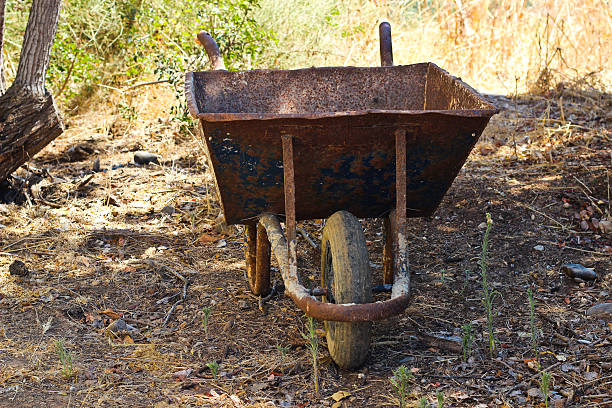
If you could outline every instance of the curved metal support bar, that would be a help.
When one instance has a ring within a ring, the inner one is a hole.
[[[204,31],[200,31],[197,35],[197,39],[204,48],[209,58],[213,70],[226,70],[224,62],[217,44],[210,34]]]
[[[387,301],[364,304],[333,304],[321,302],[309,294],[308,290],[299,283],[297,271],[291,271],[289,267],[287,243],[278,218],[272,214],[263,214],[258,221],[266,230],[271,247],[278,264],[285,286],[286,293],[291,297],[300,309],[310,316],[317,319],[332,321],[352,322],[380,320],[399,314],[407,307],[409,302],[408,287],[402,287],[410,283],[398,276],[393,286],[393,294],[391,299]]]
[[[388,67],[393,66],[393,54],[392,50],[391,27],[388,22],[382,22],[379,26],[380,55],[381,57],[381,66],[385,67],[388,66]]]

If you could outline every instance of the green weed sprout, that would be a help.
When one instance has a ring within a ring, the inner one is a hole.
[[[73,373],[73,357],[71,352],[66,349],[62,340],[55,340],[55,350],[59,358],[62,368],[61,373],[67,378],[72,377]]]
[[[436,394],[438,408],[443,408],[445,397],[443,392],[438,391]]]
[[[312,358],[313,370],[313,380],[315,388],[315,391],[318,395],[319,391],[318,366],[318,352],[319,346],[318,339],[316,331],[316,326],[315,319],[309,316],[306,327],[307,331],[306,333],[302,332],[301,334],[304,339],[308,342],[307,346],[310,352]]]
[[[419,399],[417,407],[420,408],[427,408],[428,406],[428,401],[426,397],[423,397]]]
[[[487,328],[490,354],[492,358],[496,347],[495,342],[493,322],[493,303],[496,296],[499,295],[499,292],[489,287],[487,271],[487,253],[489,241],[489,235],[492,225],[491,215],[486,212],[487,227],[484,235],[482,249],[480,259],[478,263],[481,269],[481,279],[483,291],[483,306],[484,304],[487,320]]]
[[[472,352],[473,336],[472,327],[471,323],[467,323],[461,326],[462,332],[462,338],[463,360],[466,362],[470,356]]]
[[[202,310],[203,314],[202,321],[202,326],[205,334],[207,335],[208,333],[208,327],[209,319],[211,312],[211,308],[209,307],[203,307]]]
[[[276,345],[276,348],[281,355],[282,358],[285,358],[287,354],[288,350],[289,352],[289,347],[278,345]]]
[[[397,369],[393,371],[393,375],[390,379],[391,384],[395,387],[399,402],[399,407],[402,408],[406,406],[408,395],[410,391],[410,381],[413,377],[413,375],[408,368],[401,364]]]
[[[546,408],[547,406],[548,408],[548,403],[550,387],[550,382],[552,377],[550,373],[542,371],[541,376],[540,385],[540,389],[544,398]]]
[[[465,292],[467,288],[469,280],[470,275],[470,271],[471,270],[467,269],[465,271],[465,282],[462,291],[462,295],[465,295]]]
[[[217,380],[219,365],[216,361],[214,361],[206,364],[206,366],[210,369],[214,380]]]

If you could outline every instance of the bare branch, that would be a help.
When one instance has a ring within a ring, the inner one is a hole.
[[[57,28],[61,4],[61,0],[33,0],[31,8],[14,85],[28,89],[35,95],[45,95],[45,88],[44,84],[46,71],[49,63],[50,53],[54,40]]]

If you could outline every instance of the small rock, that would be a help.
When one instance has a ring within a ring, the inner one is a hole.
[[[81,161],[86,159],[90,155],[95,151],[92,147],[85,144],[80,144],[71,147],[64,153],[68,160],[71,162]]]
[[[576,367],[570,364],[562,364],[561,366],[561,370],[564,372],[575,371],[579,370]]]
[[[612,233],[612,220],[600,220],[598,224],[598,226],[600,230],[603,234],[607,234]]]
[[[160,212],[164,214],[171,215],[175,213],[176,211],[176,210],[173,206],[169,205],[168,205],[164,207],[163,207],[161,211]]]
[[[544,251],[544,246],[540,245],[535,245],[533,249],[537,251]]]
[[[96,158],[93,163],[92,168],[93,171],[96,172],[100,172],[101,169],[100,160],[99,158]]]
[[[159,164],[158,157],[158,156],[152,153],[144,151],[137,151],[134,155],[134,162],[138,164],[145,165],[145,164],[154,163]]]
[[[136,328],[128,324],[122,319],[119,319],[112,322],[106,329],[107,331],[112,333],[118,335],[130,334],[137,331]]]
[[[582,265],[578,264],[565,264],[561,266],[561,272],[565,273],[568,276],[575,279],[580,279],[584,281],[592,281],[597,279],[597,275],[592,268],[587,268]]]
[[[113,321],[107,328],[108,331],[118,334],[119,333],[127,331],[127,325],[125,321],[121,319],[120,319]]]
[[[269,386],[269,384],[264,382],[258,382],[253,384],[250,386],[252,392],[259,392],[265,389]]]
[[[612,319],[612,302],[606,302],[608,303],[603,303],[595,305],[589,308],[586,313],[588,316],[606,319]]]
[[[534,398],[540,398],[542,395],[540,389],[536,388],[530,388],[527,392],[528,396]]]
[[[10,275],[15,276],[26,277],[29,273],[29,271],[24,262],[23,262],[19,260],[16,260],[11,263],[9,267],[9,271]]]
[[[480,229],[486,229],[487,225],[487,223],[485,222],[483,222],[479,224],[478,227]]]
[[[249,303],[247,301],[243,300],[241,300],[238,304],[239,308],[243,310],[248,309],[249,307]]]
[[[554,400],[554,408],[564,408],[566,405],[567,400],[562,398]]]
[[[599,377],[598,373],[593,371],[588,371],[590,372],[586,372],[584,375],[585,380],[590,381],[594,380],[595,379]]]
[[[216,232],[220,234],[229,236],[233,235],[236,231],[235,227],[232,225],[228,225],[225,220],[224,214],[221,212],[216,218],[214,222],[214,228]]]
[[[193,370],[194,369],[188,368],[174,373],[172,375],[176,380],[180,381],[184,381],[192,374]]]

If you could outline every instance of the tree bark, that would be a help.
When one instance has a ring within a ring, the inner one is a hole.
[[[46,70],[48,66],[50,54],[56,32],[61,4],[61,0],[34,0],[31,9],[22,47],[22,51],[14,84],[30,89],[36,95],[45,95],[45,90],[44,83]]]
[[[51,94],[44,88],[45,75],[58,22],[61,0],[33,0],[25,35],[17,73],[14,82],[8,90],[0,96],[0,182],[4,181],[7,177],[63,132],[64,126]],[[0,0],[2,6],[5,0]]]
[[[6,83],[4,73],[3,50],[4,21],[5,11],[5,4],[6,0],[0,0],[0,95],[2,95],[6,88]]]

